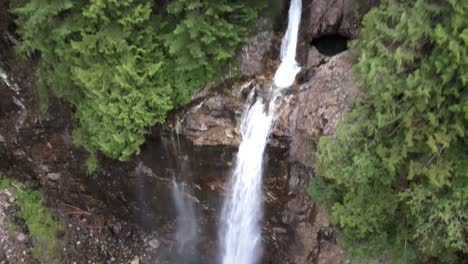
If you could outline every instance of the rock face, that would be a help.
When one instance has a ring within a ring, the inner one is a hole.
[[[358,11],[356,9],[355,0],[305,0],[303,3],[303,18],[301,23],[299,47],[298,48],[298,61],[303,65],[308,65],[310,46],[313,42],[323,37],[336,35],[348,39],[352,39],[358,36],[360,29],[360,19]],[[371,2],[375,2],[375,0],[366,0]]]
[[[348,38],[355,38],[359,31],[359,22],[355,8],[354,8],[352,0],[305,0],[303,3],[303,11],[304,17],[303,22],[301,25],[301,31],[302,39],[309,42],[309,43],[315,39],[325,35],[334,34],[338,34]]]
[[[241,94],[240,89],[234,89],[230,91],[220,88],[216,88],[215,91],[203,91],[203,93],[211,93],[212,96],[206,97],[200,102],[197,101],[188,108],[183,114],[178,116],[175,126],[177,132],[188,138],[196,145],[224,145],[237,146],[241,140],[237,128],[237,119],[241,113],[242,103],[239,99]]]
[[[280,140],[292,143],[290,152],[294,153],[291,157],[290,162],[308,163],[308,157],[304,156],[307,152],[299,142],[304,142],[305,138],[316,139],[321,135],[329,135],[333,133],[339,119],[351,100],[359,94],[358,85],[352,81],[351,76],[352,61],[348,52],[344,52],[331,58],[324,58],[312,47],[309,52],[310,62],[305,66],[306,70],[303,74],[307,79],[300,87],[288,89],[276,103],[277,113],[277,119],[273,133],[275,140]],[[174,121],[177,132],[186,137],[197,145],[224,145],[237,146],[241,140],[237,129],[240,116],[243,110],[245,99],[244,94],[248,94],[253,88],[257,89],[260,95],[266,86],[256,80],[252,80],[244,83],[237,83],[231,86],[203,92],[204,97],[178,115],[178,119]],[[289,146],[277,145],[282,147],[289,148]]]
[[[317,206],[308,198],[308,180],[314,173],[314,148],[321,135],[330,135],[334,133],[337,124],[343,113],[359,93],[358,84],[352,81],[351,76],[352,61],[348,51],[329,58],[320,55],[315,48],[310,47],[308,63],[304,68],[302,84],[285,91],[276,103],[277,117],[269,147],[271,151],[277,150],[283,158],[273,155],[276,163],[283,163],[282,167],[288,167],[282,180],[276,182],[286,187],[287,199],[275,207],[281,213],[277,222],[271,222],[271,216],[266,221],[272,236],[276,238],[276,242],[268,245],[269,250],[275,243],[286,249],[285,254],[289,256],[284,263],[341,263],[343,256],[342,248],[337,244],[333,229],[329,224],[327,213]],[[244,107],[246,95],[253,89],[257,91],[256,96],[265,96],[264,90],[270,83],[256,79],[240,83],[233,83],[223,87],[209,87],[199,92],[195,102],[173,120],[173,124],[179,134],[190,140],[193,144],[203,146],[225,146],[236,147],[241,139],[238,132],[239,120]],[[270,195],[276,199],[282,196],[268,183],[281,178],[273,175],[273,168],[268,168],[266,175],[266,196]],[[191,165],[192,171],[196,171],[196,165]],[[229,169],[222,174],[229,175]],[[194,154],[187,154],[193,159]]]
[[[334,259],[341,258],[341,249],[332,242],[328,241],[322,242],[319,230],[327,226],[326,213],[317,208],[309,199],[307,191],[308,180],[313,174],[315,153],[313,148],[318,142],[319,136],[333,134],[337,123],[341,118],[343,113],[358,94],[358,87],[351,79],[351,62],[349,53],[345,52],[332,58],[327,62],[316,69],[309,81],[303,84],[298,92],[288,99],[289,104],[279,110],[280,119],[275,134],[284,134],[284,128],[289,127],[288,131],[293,131],[289,136],[290,140],[289,153],[289,191],[294,193],[294,198],[288,202],[285,223],[296,227],[293,232],[296,239],[292,241],[291,255],[295,257],[295,263],[308,263],[312,260],[316,263],[340,263],[331,261],[327,258],[323,259],[322,246],[329,251],[333,250]]]
[[[247,76],[252,76],[261,73],[265,72],[266,68],[266,61],[268,57],[267,55],[272,48],[275,34],[274,34],[272,21],[268,19],[261,19],[256,22],[255,26],[257,34],[248,39],[247,43],[241,48],[240,59],[240,71],[242,75]]]
[[[325,58],[318,54],[315,49],[311,48],[310,64],[306,66],[307,80],[298,87],[290,89],[284,93],[276,103],[277,117],[270,144],[270,148],[287,149],[286,159],[288,164],[287,181],[288,201],[283,206],[281,220],[281,225],[286,228],[290,238],[286,238],[288,247],[288,255],[292,257],[292,263],[340,263],[342,258],[342,251],[333,235],[327,236],[320,235],[325,228],[330,228],[327,214],[313,203],[309,198],[307,190],[309,177],[314,174],[314,147],[318,142],[320,136],[333,134],[337,124],[345,111],[359,92],[358,86],[351,78],[351,58],[348,52],[344,52],[331,58]],[[204,101],[188,109],[183,116],[181,132],[197,145],[225,145],[236,146],[240,140],[237,133],[234,140],[229,140],[225,133],[219,133],[215,131],[236,131],[238,118],[226,118],[226,116],[238,116],[242,110],[243,97],[237,96],[237,103],[233,103],[235,96],[241,94],[241,90],[253,87],[260,89],[261,85],[256,85],[250,81],[243,85],[234,85],[230,96],[220,96],[219,92],[207,93]],[[221,115],[217,112],[221,109],[228,114]],[[277,230],[276,236],[281,237],[282,230]],[[187,124],[197,124],[197,126],[187,126]],[[207,129],[200,129],[200,127],[210,127]],[[219,103],[213,105],[214,100]]]
[[[308,156],[309,152],[307,148],[312,146],[303,143],[311,139],[317,140],[322,135],[330,135],[334,133],[337,123],[341,118],[343,111],[348,107],[351,100],[357,96],[359,92],[357,84],[352,81],[351,76],[351,69],[352,65],[350,56],[348,52],[344,52],[332,58],[319,67],[315,68],[308,82],[304,83],[298,91],[286,98],[287,102],[279,111],[279,122],[274,133],[276,135],[287,136],[291,139],[290,152],[290,161],[305,164],[311,163],[312,157]]]

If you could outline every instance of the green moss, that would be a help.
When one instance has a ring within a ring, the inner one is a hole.
[[[58,232],[64,229],[63,223],[57,219],[51,210],[44,206],[44,198],[40,192],[31,190],[29,186],[11,179],[0,178],[0,188],[9,190],[15,199],[16,203],[21,209],[19,216],[24,219],[28,228],[30,235],[35,237],[37,242],[32,251],[33,256],[42,263],[52,264],[59,263],[59,252],[60,246],[57,237]]]

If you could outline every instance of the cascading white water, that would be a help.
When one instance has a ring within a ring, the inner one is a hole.
[[[275,86],[281,88],[285,88],[289,87],[294,83],[295,77],[300,70],[300,68],[296,60],[296,52],[298,40],[298,36],[302,10],[302,4],[301,0],[292,0],[290,6],[289,10],[288,27],[286,32],[282,40],[280,55],[281,63],[275,74],[274,79]]]
[[[280,58],[282,62],[275,74],[274,81],[275,85],[269,89],[272,94],[270,103],[266,104],[260,97],[250,108],[252,98],[255,91],[250,95],[243,116],[241,126],[242,142],[239,148],[236,164],[231,181],[231,189],[229,195],[225,200],[222,212],[222,224],[220,232],[221,240],[221,255],[223,264],[255,264],[258,260],[261,242],[260,222],[262,215],[262,181],[264,152],[271,129],[275,114],[274,103],[281,90],[292,85],[300,68],[295,60],[298,34],[302,5],[301,0],[292,0],[289,11],[288,28],[282,43]]]
[[[272,110],[265,114],[265,105],[260,98],[250,109],[245,110],[241,125],[242,140],[237,157],[237,161],[232,180],[232,190],[225,203],[222,214],[223,225],[222,234],[222,243],[223,253],[222,260],[223,264],[236,264],[240,263],[251,264],[256,262],[260,244],[261,237],[259,223],[261,216],[261,201],[262,197],[261,186],[263,166],[263,156],[272,121]]]

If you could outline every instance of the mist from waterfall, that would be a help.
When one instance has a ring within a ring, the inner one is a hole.
[[[198,235],[197,236],[198,225],[196,219],[194,207],[192,197],[189,191],[185,187],[184,183],[178,184],[174,178],[173,183],[173,190],[172,194],[177,214],[176,221],[177,228],[176,235],[177,250],[179,254],[184,255],[193,253],[189,251],[193,251],[196,244]]]
[[[288,28],[282,43],[280,58],[282,62],[275,74],[274,85],[269,89],[271,101],[266,103],[260,96],[254,102],[256,90],[252,90],[244,111],[241,124],[241,132],[242,140],[237,154],[236,165],[230,183],[230,190],[224,202],[221,218],[220,236],[221,244],[221,263],[226,264],[254,264],[258,262],[261,251],[261,229],[260,222],[262,218],[262,182],[264,153],[271,130],[275,115],[274,103],[283,88],[290,87],[293,83],[296,75],[300,69],[295,59],[299,26],[300,22],[302,5],[301,0],[292,0],[289,11]]]

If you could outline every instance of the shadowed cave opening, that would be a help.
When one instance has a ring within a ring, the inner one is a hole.
[[[311,45],[316,47],[317,49],[322,55],[330,57],[338,54],[348,49],[348,43],[349,39],[343,36],[336,34],[332,35],[326,35],[319,38],[311,42]]]

